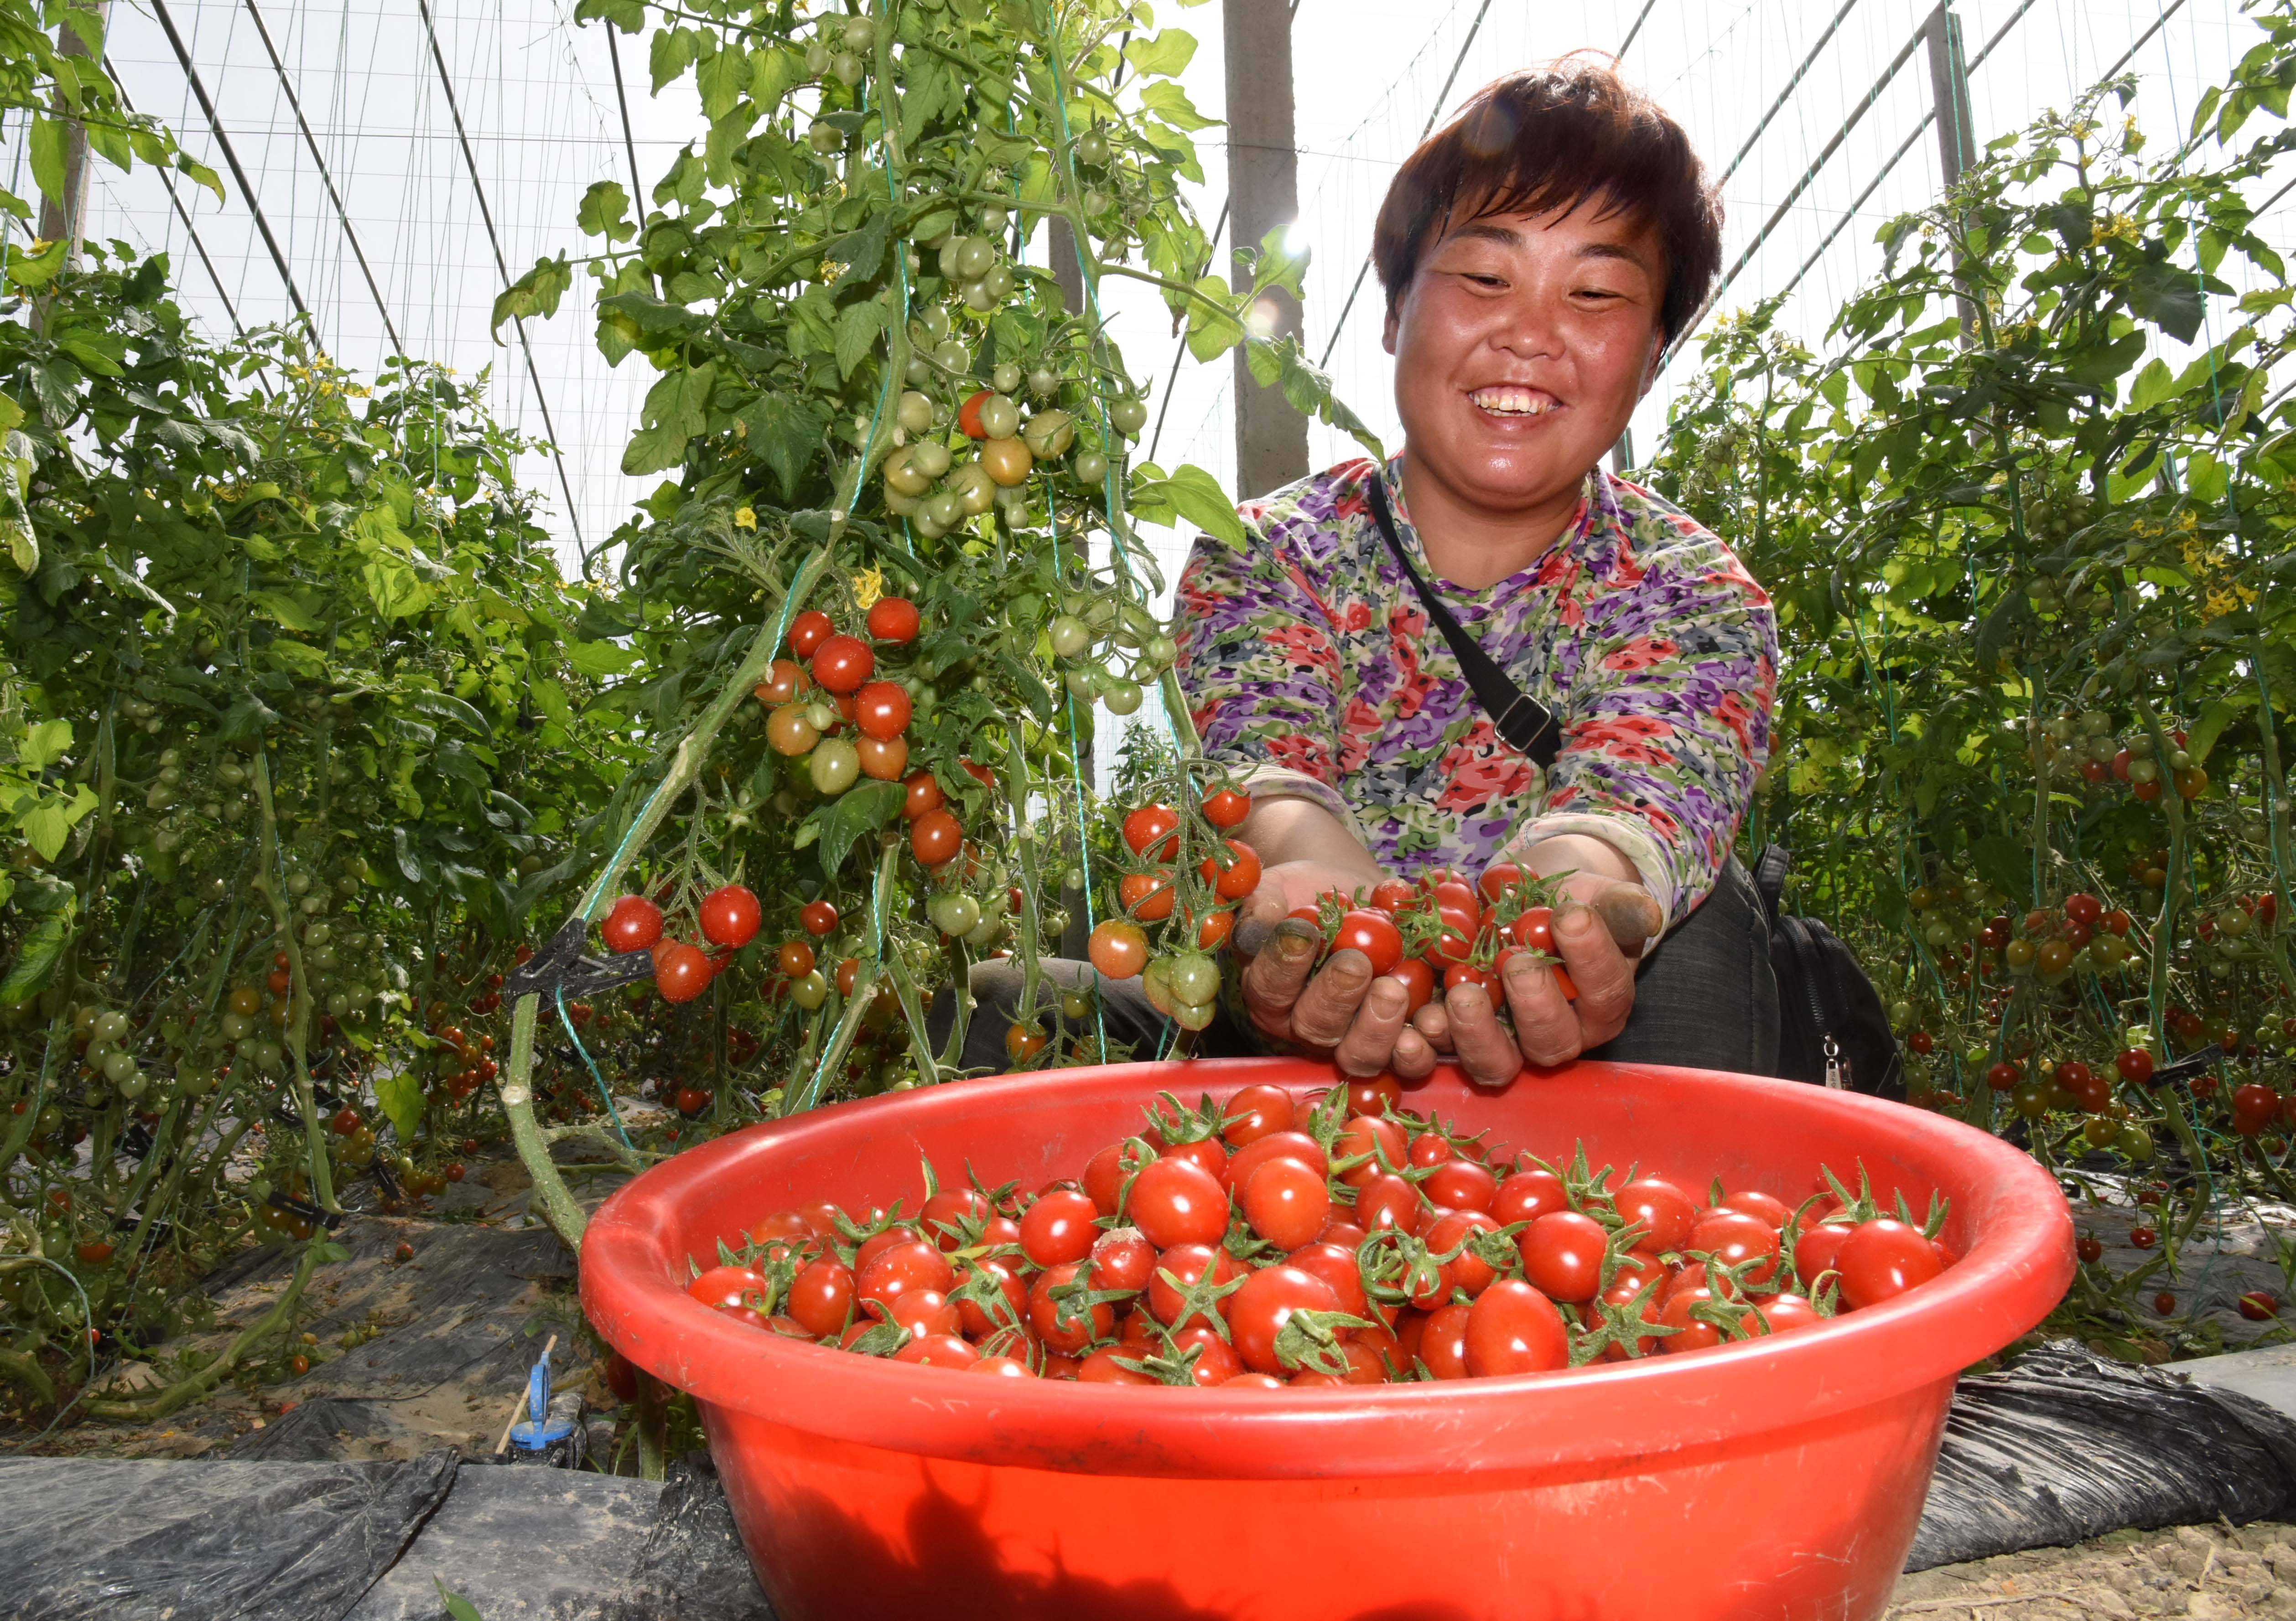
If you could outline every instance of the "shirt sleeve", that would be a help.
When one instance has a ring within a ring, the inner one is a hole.
[[[1254,797],[1307,798],[1338,817],[1359,840],[1365,835],[1339,790],[1341,659],[1330,616],[1296,561],[1255,521],[1240,550],[1207,535],[1198,536],[1177,588],[1177,675],[1207,757],[1229,767]]]
[[[1562,748],[1550,771],[1539,809],[1511,843],[1513,849],[1559,834],[1580,833],[1603,839],[1630,861],[1674,925],[1702,903],[1730,853],[1756,779],[1767,760],[1778,658],[1774,610],[1767,595],[1719,540],[1702,536],[1676,541],[1647,555],[1639,588],[1607,594],[1593,603],[1577,640],[1577,664],[1565,706]]]

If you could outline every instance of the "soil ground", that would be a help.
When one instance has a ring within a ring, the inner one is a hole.
[[[2244,1527],[2187,1527],[2155,1532],[2123,1531],[2073,1548],[2038,1550],[1925,1571],[1899,1581],[1886,1621],[2069,1621],[2072,1617],[2191,1617],[2194,1621],[2232,1621],[2235,1618],[2296,1617],[2296,1526],[2259,1522]]]

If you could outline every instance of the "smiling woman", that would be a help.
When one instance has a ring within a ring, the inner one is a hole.
[[[1775,1061],[1776,1012],[1761,915],[1730,847],[1767,748],[1777,653],[1769,601],[1721,541],[1639,487],[1601,471],[1671,337],[1687,327],[1718,269],[1719,206],[1680,127],[1601,61],[1580,58],[1495,82],[1403,165],[1382,208],[1374,242],[1406,446],[1384,465],[1352,461],[1245,505],[1245,545],[1201,539],[1180,585],[1180,675],[1209,754],[1248,775],[1256,807],[1240,833],[1265,864],[1234,937],[1252,955],[1242,998],[1260,1040],[1330,1052],[1347,1071],[1424,1074],[1445,1051],[1489,1084],[1582,1053],[1763,1071]],[[1344,949],[1317,963],[1316,931],[1287,915],[1333,890],[1361,896],[1388,879],[1487,878],[1505,864],[1562,880],[1551,940],[1564,973],[1530,951],[1414,1011],[1408,986]],[[1445,609],[1500,672],[1559,722],[1559,749],[1546,769],[1503,740],[1449,643],[1427,633]]]

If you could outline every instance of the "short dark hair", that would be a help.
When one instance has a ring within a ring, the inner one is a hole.
[[[1647,95],[1620,80],[1611,59],[1587,53],[1505,76],[1475,94],[1455,119],[1418,145],[1392,180],[1376,220],[1372,257],[1392,315],[1398,308],[1424,254],[1462,206],[1471,217],[1566,210],[1595,197],[1603,213],[1620,212],[1654,228],[1663,251],[1665,282],[1659,319],[1662,342],[1672,342],[1696,316],[1720,267],[1723,209],[1684,129]]]

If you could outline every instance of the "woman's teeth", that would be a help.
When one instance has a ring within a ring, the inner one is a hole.
[[[1501,415],[1538,415],[1555,408],[1559,403],[1547,397],[1522,389],[1503,388],[1480,389],[1471,394],[1471,401],[1485,411]]]

